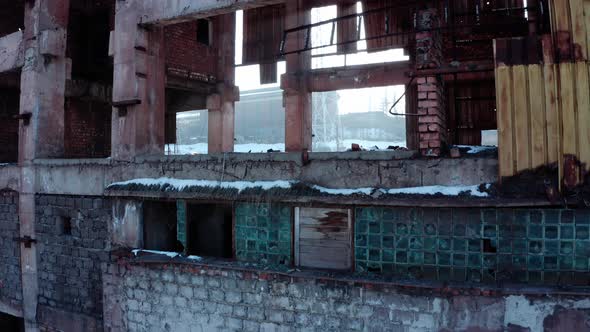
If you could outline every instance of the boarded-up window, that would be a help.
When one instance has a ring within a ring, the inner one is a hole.
[[[398,0],[394,1],[388,0],[363,0],[362,5],[365,13],[368,13],[362,17],[366,29],[367,47],[368,52],[381,50],[389,48],[407,48],[410,35],[413,29],[413,8],[404,2]]]
[[[295,226],[295,258],[297,266],[315,268],[345,270],[351,268],[351,215],[350,210],[342,209],[297,208],[295,212],[296,213]]]
[[[285,9],[284,5],[274,5],[244,11],[243,64],[261,64],[261,73],[260,80],[262,84],[267,84],[276,83],[277,77],[277,61],[280,60],[279,53],[281,41],[283,40]]]

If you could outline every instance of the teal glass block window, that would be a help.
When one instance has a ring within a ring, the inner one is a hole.
[[[501,280],[510,280],[515,282],[551,284],[563,279],[569,280],[572,273],[576,273],[576,279],[586,275],[590,280],[590,210],[544,209],[519,209],[427,208],[380,208],[362,207],[355,210],[355,253],[356,271],[362,273],[377,273],[412,279],[420,278],[425,279],[491,283]]]
[[[265,265],[280,265],[291,266],[292,249],[291,247],[292,237],[292,207],[282,204],[260,203],[237,203],[235,209],[235,240],[236,258],[241,261],[245,261],[256,262]]]

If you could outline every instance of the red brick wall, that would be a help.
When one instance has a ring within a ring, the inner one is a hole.
[[[0,92],[0,163],[15,162],[18,160],[18,139],[19,121],[13,117],[19,113],[19,93],[18,89],[2,89]]]
[[[201,43],[197,42],[197,27],[196,20],[192,22],[182,23],[170,26],[165,28],[166,48],[166,63],[168,68],[179,69],[195,73],[206,75],[216,76],[217,70],[217,50],[214,44],[210,47]],[[212,34],[215,35],[215,26]]]
[[[110,156],[111,138],[111,115],[112,109],[109,105],[104,103],[84,101],[73,99],[66,100],[65,119],[65,156],[68,158],[102,158]]]

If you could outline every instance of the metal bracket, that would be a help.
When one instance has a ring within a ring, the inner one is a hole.
[[[32,113],[28,112],[24,113],[17,115],[14,116],[15,119],[22,120],[24,125],[29,125],[31,117],[32,117]]]
[[[16,241],[24,244],[25,248],[31,248],[32,243],[37,243],[37,240],[30,237],[31,236],[26,235],[26,236],[14,238],[14,241]]]

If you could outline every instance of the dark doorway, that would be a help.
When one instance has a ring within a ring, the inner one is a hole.
[[[144,201],[143,216],[144,225],[143,232],[144,244],[143,248],[148,250],[169,251],[171,252],[182,251],[182,249],[178,250],[177,237],[177,211],[175,202],[158,202]]]
[[[233,256],[232,243],[232,221],[233,217],[231,205],[215,204],[189,204],[187,213],[188,231],[188,254],[193,255],[224,258],[230,258]]]
[[[3,313],[0,312],[0,331],[13,332],[24,332],[24,320],[21,318],[13,316]]]

